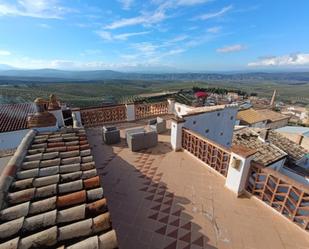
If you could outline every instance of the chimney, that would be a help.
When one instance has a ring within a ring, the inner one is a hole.
[[[303,135],[298,135],[295,142],[299,145],[301,145],[304,137]]]
[[[269,134],[270,129],[262,129],[259,134],[259,137],[265,141],[267,141]]]
[[[48,112],[49,112],[55,116],[57,120],[57,123],[58,127],[64,127],[65,125],[62,110],[59,102],[54,94],[51,94],[49,97],[48,108]]]
[[[52,93],[49,97],[48,108],[48,110],[57,110],[61,109],[59,102],[57,100],[56,96],[53,94]]]
[[[28,127],[31,128],[35,128],[52,127],[56,126],[57,121],[54,115],[50,113],[47,111],[48,103],[47,101],[41,98],[37,98],[34,102],[34,103],[36,106],[36,113],[32,114],[28,116]]]

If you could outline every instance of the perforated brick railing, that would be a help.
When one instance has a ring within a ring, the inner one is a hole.
[[[127,116],[126,112],[126,108],[125,105],[119,105],[115,106],[105,107],[100,107],[88,109],[83,109],[80,111],[81,115],[82,122],[85,127],[94,127],[108,123],[126,121]]]
[[[136,104],[135,107],[135,117],[136,119],[140,119],[153,116],[165,114],[168,114],[168,102],[157,102],[159,103],[143,104]]]
[[[270,168],[266,168],[252,161],[251,165],[251,169],[248,181],[247,188],[248,191],[273,208],[284,216],[298,225],[302,228],[308,231],[309,229],[309,190],[308,186],[303,185],[284,175]]]
[[[221,174],[226,177],[227,175],[228,168],[230,157],[230,151],[223,147],[208,139],[202,137],[196,133],[187,129],[183,128],[182,131],[182,147],[196,157],[217,171]]]

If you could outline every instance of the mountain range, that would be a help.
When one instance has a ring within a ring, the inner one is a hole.
[[[95,81],[112,79],[115,80],[147,80],[170,81],[241,81],[239,82],[248,81],[276,81],[292,83],[309,83],[309,72],[242,72],[210,73],[194,73],[190,72],[174,73],[164,73],[126,72],[122,72],[110,70],[79,71],[73,71],[53,69],[37,69],[29,70],[15,69],[5,65],[0,65],[0,80],[3,81],[7,80],[36,81],[50,82],[71,81]]]

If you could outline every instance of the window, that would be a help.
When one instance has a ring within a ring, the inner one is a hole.
[[[209,129],[207,129],[206,128],[205,133],[209,133]]]
[[[223,136],[224,133],[222,132],[221,131],[220,136]]]
[[[233,120],[234,118],[234,116],[232,116],[231,115],[230,120]]]
[[[178,112],[181,112],[181,108],[179,107],[177,108]]]
[[[196,121],[193,121],[193,125],[197,124],[196,123]]]
[[[220,113],[217,113],[217,116],[220,116]]]

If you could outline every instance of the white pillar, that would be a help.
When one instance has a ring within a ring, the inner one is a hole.
[[[225,186],[232,191],[238,196],[242,194],[245,189],[248,177],[249,171],[251,166],[250,166],[253,155],[255,152],[255,150],[247,150],[249,149],[242,147],[238,146],[236,147],[232,147],[232,151],[235,150],[231,154],[227,176]]]
[[[135,106],[132,102],[132,104],[126,104],[127,120],[128,121],[134,121],[135,119]]]
[[[175,100],[173,98],[169,98],[167,99],[168,103],[168,114],[174,114],[175,112]]]
[[[63,116],[62,111],[61,109],[56,109],[58,110],[49,110],[48,112],[52,113],[56,118],[57,119],[57,123],[58,127],[63,127],[65,126],[64,121],[64,120]]]
[[[72,109],[72,114],[73,124],[73,128],[81,128],[83,127],[81,119],[80,109]]]
[[[185,120],[181,119],[177,117],[171,119],[171,145],[173,149],[173,150],[177,151],[181,149],[182,147],[182,130]]]

